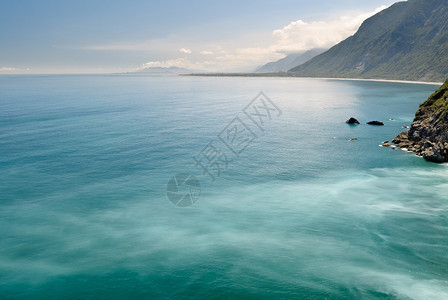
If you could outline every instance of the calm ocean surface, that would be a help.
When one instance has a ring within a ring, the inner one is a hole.
[[[114,299],[195,298],[216,299],[231,298],[376,299],[448,299],[448,166],[428,163],[410,153],[378,147],[381,142],[392,139],[411,123],[416,109],[438,86],[417,84],[284,78],[219,78],[217,77],[86,76],[0,76],[0,299]],[[202,190],[199,200],[189,208],[175,207],[166,196],[167,182],[178,173],[191,173],[200,180]],[[255,136],[237,158],[218,137],[237,115]],[[260,131],[242,111],[261,90],[282,112],[281,116],[274,114]],[[213,181],[193,161],[211,143],[228,157],[228,165]],[[344,122],[353,115],[363,124],[350,127]],[[386,127],[364,125],[371,120],[385,121]]]

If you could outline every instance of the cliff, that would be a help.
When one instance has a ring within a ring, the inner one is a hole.
[[[409,131],[401,133],[392,141],[401,148],[407,148],[408,150],[416,152],[418,156],[423,156],[426,160],[437,163],[448,162],[448,78],[441,87],[425,101],[420,106],[416,113],[415,118]]]

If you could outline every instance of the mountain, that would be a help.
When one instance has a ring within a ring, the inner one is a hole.
[[[424,102],[420,106],[416,113],[415,118],[409,131],[402,133],[392,141],[400,147],[416,152],[418,156],[423,156],[426,160],[439,163],[448,162],[448,78],[443,85],[432,95]]]
[[[322,54],[301,65],[291,69],[290,72],[294,72],[296,76],[327,77],[372,78],[423,81],[443,81],[448,75],[448,0],[410,0],[406,2],[399,2],[364,21],[356,34],[343,41]]]
[[[279,60],[274,62],[270,62],[256,69],[255,73],[266,73],[285,72],[294,67],[302,64],[308,61],[314,57],[324,52],[327,49],[313,49],[308,51],[299,53],[294,53],[287,56]]]
[[[176,67],[172,66],[173,67],[151,67],[142,69],[133,73],[143,74],[141,73],[148,74],[164,74],[168,75],[171,74],[175,75],[182,74],[188,74],[193,73],[193,71],[183,68]]]

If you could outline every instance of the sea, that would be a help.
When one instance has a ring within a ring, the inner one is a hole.
[[[438,88],[438,84],[297,78],[206,77],[117,74],[110,75],[0,75],[0,299],[448,299],[448,168],[446,164],[434,164],[403,150],[378,146],[393,138],[411,124],[418,106]],[[359,119],[360,125],[349,125],[344,122],[351,117]],[[383,121],[385,126],[369,126],[366,121]]]

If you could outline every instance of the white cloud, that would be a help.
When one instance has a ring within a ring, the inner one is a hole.
[[[192,61],[186,58],[179,58],[170,60],[156,61],[151,61],[144,64],[139,68],[140,70],[145,68],[156,67],[164,67],[162,68],[176,67],[189,69],[194,71],[211,72],[244,72],[251,71],[254,65],[258,65],[260,61],[264,62],[268,59],[272,60],[281,58],[283,56],[278,53],[272,53],[270,49],[262,47],[256,47],[252,48],[241,48],[235,49],[230,52],[222,50],[215,56],[212,57],[208,60],[204,60]]]
[[[156,67],[168,68],[171,67],[176,67],[189,69],[193,71],[209,71],[211,65],[214,65],[214,63],[210,61],[194,62],[191,61],[185,58],[179,58],[175,59],[162,61],[151,61],[144,64],[139,68],[139,70],[147,68]]]
[[[355,33],[359,28],[363,21],[386,8],[386,6],[382,6],[373,11],[361,13],[353,13],[331,19],[311,22],[306,22],[302,20],[295,21],[280,29],[272,31],[271,39],[265,36],[265,41],[269,42],[263,46],[253,47],[238,47],[225,51],[214,58],[215,65],[218,71],[248,71],[252,70],[257,66],[262,65],[270,61],[274,61],[283,57],[287,54],[302,52],[316,48],[328,48],[340,42]],[[228,45],[223,49],[229,49]],[[262,40],[264,37],[257,37]]]
[[[7,67],[3,66],[5,67],[0,67],[0,73],[14,73],[29,72],[30,70],[30,68],[21,68],[11,67]]]
[[[354,13],[332,19],[321,21],[307,22],[300,20],[291,23],[281,29],[275,30],[272,33],[273,41],[266,46],[241,48],[237,48],[220,55],[215,58],[217,62],[216,66],[221,67],[220,71],[233,70],[252,70],[257,66],[282,58],[287,54],[302,52],[316,48],[328,48],[340,42],[355,33],[359,28],[363,21],[388,7],[382,6],[373,11],[365,13]]]
[[[386,6],[382,6],[371,12],[349,13],[324,20],[319,20],[310,22],[299,20],[292,22],[282,28],[271,31],[252,32],[243,34],[235,33],[231,40],[224,40],[204,41],[176,36],[171,36],[161,39],[148,40],[131,43],[86,46],[82,48],[86,50],[117,51],[149,51],[157,58],[144,65],[150,66],[167,67],[173,66],[197,70],[224,72],[250,71],[261,65],[281,58],[290,53],[303,52],[315,48],[329,48],[355,33],[365,19],[386,8]],[[192,48],[182,48],[186,43]],[[177,58],[180,52],[184,58]],[[185,58],[189,53],[189,59]]]
[[[0,72],[12,72],[17,71],[17,68],[11,67],[0,67]]]
[[[267,62],[270,61],[279,59],[283,57],[283,55],[272,51],[268,48],[264,47],[254,47],[250,48],[238,48],[230,52],[225,52],[216,57],[216,65],[220,68],[217,70],[226,72],[228,71],[241,72],[245,72],[252,71],[254,67]]]
[[[364,20],[386,8],[386,6],[381,6],[372,12],[342,16],[331,20],[310,22],[308,23],[302,20],[298,20],[291,23],[281,29],[273,31],[273,35],[277,39],[276,43],[272,45],[271,50],[282,53],[289,53],[305,51],[315,48],[328,48],[340,42],[346,38],[354,34],[358,29]]]
[[[179,52],[186,54],[191,54],[192,52],[190,49],[182,48],[178,50],[180,51]]]

